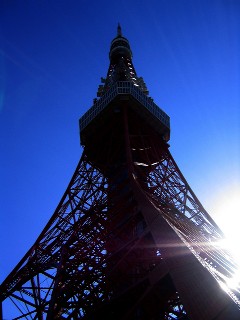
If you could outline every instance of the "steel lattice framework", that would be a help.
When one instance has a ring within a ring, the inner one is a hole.
[[[131,51],[127,39],[122,36],[120,26],[117,35],[112,42],[110,53],[110,65],[107,76],[99,90],[99,99],[94,101],[93,107],[80,119],[81,137],[84,151],[74,174],[60,202],[53,215],[35,243],[1,285],[1,301],[10,300],[16,308],[18,314],[15,319],[143,319],[240,319],[240,302],[238,293],[228,288],[228,280],[232,278],[238,269],[230,254],[219,245],[224,236],[219,228],[200,203],[180,171],[169,150],[169,117],[154,104],[148,93],[142,78],[138,78],[131,62]]]

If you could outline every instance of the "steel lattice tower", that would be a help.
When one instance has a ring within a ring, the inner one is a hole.
[[[219,243],[224,236],[219,228],[200,203],[183,176],[169,151],[170,125],[169,117],[150,98],[145,84],[142,78],[138,77],[132,63],[132,53],[127,39],[123,36],[119,25],[117,35],[112,41],[110,51],[110,64],[107,75],[98,89],[98,98],[94,99],[94,104],[80,119],[80,138],[84,151],[74,174],[54,214],[34,244],[2,284],[0,290],[1,301],[8,299],[12,301],[19,315],[15,319],[120,319],[146,320],[173,319],[206,319],[229,320],[240,319],[240,307],[239,295],[227,287],[228,279],[232,278],[238,268],[229,253],[220,248]]]

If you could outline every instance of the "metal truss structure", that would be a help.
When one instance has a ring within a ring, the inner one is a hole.
[[[219,245],[224,236],[216,224],[203,207],[189,186],[171,155],[167,141],[169,137],[168,118],[147,96],[147,90],[141,79],[139,83],[131,70],[130,48],[118,27],[118,35],[112,42],[110,67],[105,85],[100,89],[99,99],[90,110],[80,119],[81,131],[81,139],[84,146],[84,151],[74,174],[55,212],[35,243],[1,285],[1,301],[10,300],[17,311],[16,319],[77,319],[90,320],[101,319],[132,320],[191,319],[197,320],[210,319],[223,320],[240,318],[240,298],[237,292],[228,288],[228,280],[233,277],[238,268],[230,254]]]

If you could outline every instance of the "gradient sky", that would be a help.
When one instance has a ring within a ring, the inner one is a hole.
[[[17,1],[1,0],[0,5],[0,160],[1,201],[0,226],[0,282],[5,278],[34,242],[51,216],[68,184],[82,153],[79,138],[78,118],[92,106],[101,77],[106,76],[109,63],[108,56],[111,40],[115,37],[118,21],[122,27],[123,34],[130,42],[133,53],[133,60],[138,76],[143,76],[152,98],[171,118],[171,132],[170,149],[178,165],[195,193],[204,206],[222,228],[229,228],[229,220],[233,230],[237,231],[240,219],[236,206],[231,209],[227,203],[234,197],[240,196],[240,2],[236,0],[131,0],[125,1],[55,0]],[[219,209],[228,205],[227,211],[220,213]]]

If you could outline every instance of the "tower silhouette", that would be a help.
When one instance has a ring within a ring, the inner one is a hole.
[[[219,245],[224,236],[219,228],[203,207],[186,181],[169,151],[170,127],[170,120],[167,114],[158,107],[149,96],[143,78],[138,77],[132,63],[132,53],[127,39],[123,37],[120,25],[118,25],[117,36],[112,40],[109,54],[110,64],[106,78],[102,78],[93,106],[80,118],[80,136],[83,152],[80,161],[66,190],[52,217],[34,244],[1,285],[0,290],[1,301],[8,300],[12,302],[18,313],[15,319],[131,319],[135,320],[176,319],[215,319],[219,320],[240,319],[240,302],[238,293],[228,287],[228,281],[233,277],[238,268],[230,254]]]

